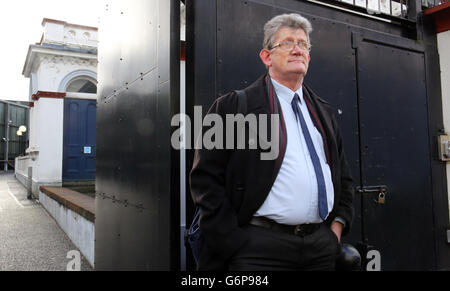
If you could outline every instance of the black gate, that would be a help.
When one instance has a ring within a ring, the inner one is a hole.
[[[356,217],[352,233],[343,240],[359,246],[364,259],[368,248],[377,250],[381,257],[381,270],[426,269],[448,268],[450,264],[449,250],[443,237],[448,220],[448,210],[438,205],[448,205],[447,197],[437,190],[445,187],[444,169],[435,159],[433,136],[442,125],[442,115],[430,116],[430,108],[439,109],[440,94],[433,89],[441,84],[435,77],[437,68],[435,39],[431,38],[427,46],[419,43],[414,38],[423,33],[421,27],[409,24],[380,21],[312,3],[292,0],[268,1],[222,0],[187,1],[187,46],[186,55],[187,113],[193,115],[192,109],[194,105],[202,105],[205,111],[212,103],[215,98],[231,90],[244,88],[266,71],[258,56],[262,46],[264,23],[277,14],[297,12],[308,18],[313,24],[311,61],[308,75],[305,81],[314,91],[334,105],[344,136],[345,151],[358,189],[355,196]]]
[[[362,196],[363,214],[363,238],[381,253],[382,270],[395,269],[433,269],[435,262],[431,168],[430,163],[430,143],[428,137],[428,108],[425,77],[425,65],[423,49],[411,40],[387,37],[380,35],[369,37],[354,33],[353,38],[353,45],[357,51],[357,73],[359,97],[361,161],[362,185],[359,192]]]
[[[179,112],[180,46],[179,2],[174,0],[136,0],[132,1],[107,1],[100,31],[102,38],[99,47],[99,85],[97,119],[97,156],[95,236],[95,269],[100,270],[178,270],[180,265],[180,221],[179,152],[171,148],[171,117]]]

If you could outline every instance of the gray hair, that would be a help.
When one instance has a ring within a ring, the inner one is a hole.
[[[264,25],[264,36],[263,49],[270,49],[273,45],[273,39],[277,31],[282,27],[288,27],[292,28],[297,29],[301,28],[306,34],[309,45],[310,43],[310,39],[309,35],[312,31],[312,26],[309,20],[298,14],[293,13],[291,14],[285,14],[279,15],[274,17],[270,20]]]

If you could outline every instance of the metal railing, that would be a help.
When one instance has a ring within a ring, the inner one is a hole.
[[[450,0],[422,0],[422,6],[428,8],[434,7],[447,2],[450,2]]]
[[[349,4],[358,7],[362,8],[367,10],[367,13],[371,15],[376,14],[383,14],[402,18],[406,18],[409,4],[408,5],[408,0],[334,0],[336,1]]]
[[[393,19],[414,20],[418,11],[420,11],[420,6],[417,11],[416,6],[420,4],[415,0],[322,0],[318,2],[334,3],[339,6],[343,6],[355,11],[359,11],[368,15]],[[450,0],[421,0],[422,8],[430,8],[450,1]],[[412,8],[412,13],[409,13],[408,9]],[[309,0],[315,2],[317,1]]]

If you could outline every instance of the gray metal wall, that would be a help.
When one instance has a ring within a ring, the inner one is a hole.
[[[180,225],[179,204],[179,152],[172,149],[170,142],[172,130],[170,125],[171,117],[179,112],[179,1],[171,0],[137,0],[133,1],[110,1],[105,8],[105,14],[100,24],[99,63],[98,71],[99,83],[97,121],[97,149],[95,270],[170,270],[179,268]]]
[[[10,161],[10,166],[7,168],[11,168],[11,165],[14,165],[14,159],[25,152],[29,138],[29,108],[22,104],[15,104],[11,102],[0,101],[0,160],[6,160]],[[27,131],[21,136],[16,135],[18,130],[21,125],[25,125],[27,127]],[[6,169],[3,162],[2,164],[2,169]],[[4,159],[7,154],[8,158]],[[6,155],[6,149],[8,152]]]

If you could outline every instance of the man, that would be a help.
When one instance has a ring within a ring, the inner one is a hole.
[[[312,27],[308,20],[297,14],[284,14],[273,18],[264,26],[264,44],[259,56],[268,69],[267,74],[245,89],[247,109],[246,114],[279,114],[279,155],[274,160],[263,160],[259,154],[261,149],[244,151],[220,149],[196,150],[193,168],[190,175],[191,192],[194,201],[200,210],[200,226],[204,240],[198,263],[198,270],[262,271],[279,270],[333,270],[336,256],[340,249],[340,237],[349,231],[353,216],[353,193],[352,180],[342,145],[342,137],[331,106],[311,91],[303,82],[308,70],[311,47],[309,37]],[[209,111],[224,117],[238,112],[238,94],[232,92],[216,100]]]

